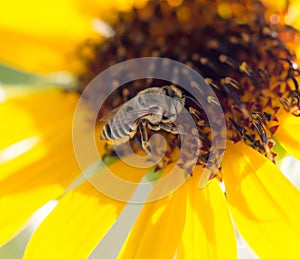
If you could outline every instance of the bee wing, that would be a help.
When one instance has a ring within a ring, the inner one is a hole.
[[[138,119],[146,116],[152,114],[157,114],[159,109],[155,108],[155,107],[147,109],[136,109],[132,107],[133,108],[126,112],[126,117],[128,114],[128,118],[130,118],[134,119],[134,121]],[[100,122],[107,122],[112,120],[113,118],[117,113],[119,111],[126,106],[125,105],[125,104],[122,105],[114,109],[102,117],[100,118]]]
[[[121,108],[124,105],[120,105],[120,106],[112,110],[103,116],[101,117],[99,121],[102,122],[106,122],[110,121]]]

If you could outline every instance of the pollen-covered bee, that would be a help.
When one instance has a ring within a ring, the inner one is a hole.
[[[107,140],[117,145],[127,142],[135,136],[138,130],[140,131],[142,148],[146,153],[150,153],[148,134],[147,129],[155,131],[161,130],[175,134],[179,134],[178,128],[174,127],[174,122],[181,111],[185,103],[185,97],[180,89],[172,85],[159,87],[152,87],[141,91],[134,97],[122,105],[113,110],[101,119],[100,121],[105,121],[106,123],[103,128],[100,138],[103,140]]]

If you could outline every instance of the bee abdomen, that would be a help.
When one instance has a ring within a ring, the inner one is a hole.
[[[111,129],[109,123],[107,124],[103,127],[102,133],[100,138],[103,140],[112,140],[112,134]]]
[[[122,139],[126,137],[129,137],[130,133],[132,130],[128,124],[119,125],[115,125],[110,123],[107,123],[104,127],[102,132],[101,139],[106,140],[117,140]]]
[[[123,122],[122,125],[118,125],[118,127],[115,127],[113,133],[114,137],[117,139],[123,138],[129,136],[130,130],[131,132],[130,126],[126,123]]]

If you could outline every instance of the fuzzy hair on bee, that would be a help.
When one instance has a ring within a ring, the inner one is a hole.
[[[179,134],[178,129],[174,126],[174,122],[185,105],[185,97],[180,89],[173,85],[169,85],[161,87],[151,87],[141,91],[134,97],[122,105],[113,110],[99,120],[105,122],[100,138],[101,139],[111,142],[116,145],[119,145],[128,141],[134,137],[139,129],[141,137],[141,142],[143,150],[147,153],[150,153],[148,133],[147,129],[158,131],[162,130],[174,134]]]

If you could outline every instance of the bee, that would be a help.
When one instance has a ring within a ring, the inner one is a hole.
[[[182,134],[187,135],[179,124],[178,128],[174,127],[174,123],[180,113],[187,104],[186,101],[190,100],[194,105],[198,105],[197,101],[189,96],[183,94],[180,89],[173,85],[159,87],[151,87],[141,91],[134,97],[122,105],[113,110],[99,120],[105,122],[100,137],[100,139],[110,142],[116,145],[120,145],[135,137],[138,131],[140,132],[140,139],[143,151],[150,155],[151,151],[149,145],[148,130],[159,131],[161,130],[175,135]],[[189,172],[192,167],[193,156],[199,156],[195,161],[197,162],[201,154],[199,153],[203,141],[210,146],[210,141],[197,127],[191,129],[191,150],[183,152],[184,159],[179,162],[179,166],[183,169]],[[216,174],[213,169],[204,170],[201,180],[201,188],[205,187],[211,179],[211,176]],[[188,111],[197,122],[195,126],[208,125],[203,119],[200,119],[200,114],[196,109],[189,107]],[[194,148],[198,150],[192,150]]]
[[[128,141],[134,137],[139,129],[141,137],[142,148],[146,153],[150,154],[151,151],[149,145],[148,133],[147,129],[158,131],[162,130],[174,134],[180,134],[177,128],[173,126],[178,114],[182,111],[185,103],[185,97],[180,89],[171,84],[163,87],[151,87],[141,91],[134,97],[122,105],[113,110],[99,120],[101,121],[105,121],[100,138],[101,140],[111,141],[114,145],[119,145]]]

